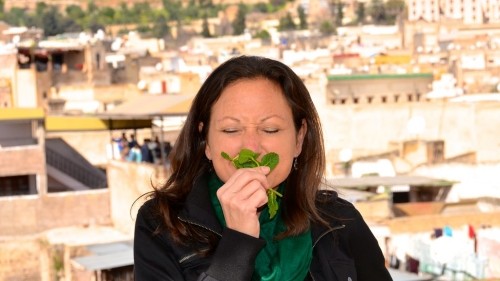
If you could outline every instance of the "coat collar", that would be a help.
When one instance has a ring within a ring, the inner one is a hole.
[[[318,223],[311,223],[311,231],[313,246],[324,236],[330,232],[345,228],[345,224],[335,215],[336,207],[339,198],[337,192],[330,190],[321,190],[317,192],[316,201],[316,206],[321,216],[328,222],[328,226]]]

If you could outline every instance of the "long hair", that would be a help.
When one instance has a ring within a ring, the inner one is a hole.
[[[193,185],[193,181],[212,167],[205,155],[205,149],[210,120],[212,106],[216,103],[224,89],[231,84],[241,79],[265,78],[279,85],[292,111],[296,131],[298,132],[304,120],[307,124],[307,130],[304,140],[301,154],[297,157],[297,167],[292,170],[286,181],[286,194],[282,202],[282,217],[287,228],[280,238],[301,233],[308,229],[311,220],[324,223],[316,209],[315,198],[324,174],[325,166],[324,145],[319,117],[309,93],[302,80],[286,65],[278,61],[266,58],[254,56],[239,56],[226,61],[214,70],[202,85],[194,99],[185,123],[181,130],[170,156],[171,166],[171,175],[163,187],[155,190],[153,195],[160,206],[160,211],[165,226],[173,239],[179,243],[190,241],[206,242],[213,246],[215,237],[198,227],[189,225],[178,220],[177,215]],[[200,130],[200,123],[204,124]]]

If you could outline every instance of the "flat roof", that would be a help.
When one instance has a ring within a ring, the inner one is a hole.
[[[141,118],[137,117],[133,118],[119,118],[119,119],[110,117],[82,116],[46,116],[46,130],[50,132],[59,131],[89,131],[110,130],[131,129],[152,128],[152,118]]]
[[[148,117],[171,116],[183,116],[188,114],[195,95],[171,94],[161,94],[157,95],[145,94],[129,100],[104,113],[100,114],[101,116],[118,117]]]
[[[401,185],[418,186],[439,187],[452,186],[455,182],[450,181],[441,179],[438,179],[420,176],[394,176],[390,177],[372,176],[366,176],[368,177],[351,178],[353,177],[340,178],[336,178],[328,179],[328,184],[335,188],[364,188],[372,186],[392,186]]]
[[[335,75],[328,75],[328,81],[338,81],[359,80],[365,80],[388,79],[397,79],[420,78],[433,78],[433,73],[406,73],[404,74],[357,74]]]
[[[44,110],[41,108],[1,108],[0,111],[0,121],[4,121],[25,120],[35,120],[44,119],[45,115]]]
[[[420,275],[390,268],[388,270],[390,274],[394,281],[427,281],[434,280],[433,276],[431,276],[427,274],[420,274]]]
[[[72,259],[73,264],[88,271],[104,270],[133,265],[134,264],[133,255],[133,246],[131,241],[125,241],[123,242],[117,242],[101,244],[90,245],[86,247],[92,254],[88,256],[78,257]]]

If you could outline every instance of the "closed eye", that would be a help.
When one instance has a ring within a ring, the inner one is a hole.
[[[236,133],[240,130],[232,128],[227,128],[229,129],[223,129],[222,131],[223,133],[232,134]]]
[[[279,132],[279,129],[273,128],[267,128],[262,130],[264,131],[264,132],[268,134],[273,134]]]

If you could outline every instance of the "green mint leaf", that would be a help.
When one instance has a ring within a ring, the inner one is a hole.
[[[231,161],[233,161],[233,159],[225,152],[221,152],[221,156],[225,159]]]
[[[252,150],[244,148],[233,158],[229,156],[226,152],[221,152],[221,156],[225,159],[232,162],[236,169],[245,168],[253,168],[261,166],[268,166],[271,171],[278,165],[279,161],[279,155],[274,152],[270,152],[263,156],[260,162],[256,159],[260,156],[260,154],[252,151]],[[277,191],[273,189],[268,189],[267,192],[268,200],[267,204],[270,218],[271,220],[277,213],[279,206],[277,199],[277,196],[282,197],[282,194]]]
[[[268,200],[268,204],[267,202],[269,214],[269,218],[272,219],[277,213],[279,205],[277,201],[277,195],[274,191],[273,189],[269,189],[268,191],[267,189]]]
[[[263,157],[260,163],[261,166],[267,166],[269,167],[271,171],[278,165],[279,161],[279,155],[276,153],[272,152],[263,156]]]
[[[242,149],[238,155],[238,159],[237,161],[241,164],[252,161],[252,159],[254,160],[257,158],[258,154],[248,149]]]

